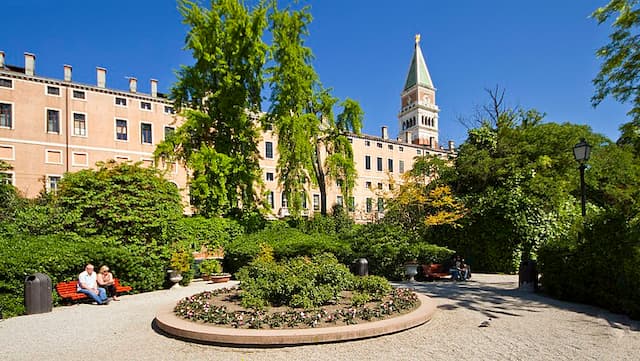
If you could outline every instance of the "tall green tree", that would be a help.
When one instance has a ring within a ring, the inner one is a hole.
[[[356,173],[353,161],[353,151],[347,137],[348,132],[359,133],[362,125],[363,113],[358,103],[349,98],[340,104],[343,109],[340,115],[335,120],[333,109],[337,102],[327,89],[322,88],[317,75],[311,63],[313,56],[310,48],[304,46],[304,37],[308,35],[308,26],[312,19],[307,7],[297,10],[288,9],[278,10],[274,4],[270,18],[273,37],[272,53],[273,65],[267,69],[271,87],[271,106],[268,119],[278,137],[278,150],[279,156],[277,168],[280,182],[294,216],[299,214],[306,189],[310,186],[318,186],[321,197],[321,214],[327,214],[327,183],[332,180],[340,184],[343,196],[348,197],[355,183]]]
[[[593,81],[597,91],[591,100],[594,106],[599,105],[606,97],[611,96],[616,100],[622,103],[630,103],[631,109],[627,114],[632,117],[632,121],[621,126],[622,135],[619,141],[623,144],[632,144],[640,156],[640,139],[637,134],[640,128],[640,34],[638,30],[640,26],[640,9],[638,5],[638,0],[611,0],[608,4],[595,10],[591,16],[597,20],[598,24],[603,24],[612,21],[611,25],[613,30],[609,36],[610,42],[597,50],[596,56],[603,61],[599,72]]]
[[[186,120],[172,136],[158,146],[155,157],[182,161],[191,170],[190,195],[199,212],[206,215],[226,214],[235,208],[253,209],[259,201],[256,186],[260,180],[259,153],[256,145],[259,140],[258,125],[255,118],[260,111],[263,75],[267,46],[261,38],[267,25],[266,8],[262,2],[250,10],[237,0],[211,0],[211,9],[202,8],[192,1],[178,0],[178,8],[183,17],[183,21],[189,28],[185,48],[191,51],[195,61],[193,65],[183,66],[178,72],[178,80],[171,92],[176,108]]]

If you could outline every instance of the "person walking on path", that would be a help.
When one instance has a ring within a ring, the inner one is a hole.
[[[97,286],[97,276],[94,270],[94,266],[91,264],[87,264],[84,271],[78,275],[78,280],[77,291],[86,295],[90,297],[96,301],[100,305],[109,303],[106,293],[105,289]]]

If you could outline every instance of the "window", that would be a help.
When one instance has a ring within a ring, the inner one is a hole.
[[[349,197],[348,209],[350,212],[354,212],[355,210],[355,197],[351,196],[352,197]]]
[[[382,148],[382,146],[383,148],[382,143],[378,143],[376,144],[378,148]]]
[[[271,142],[265,142],[265,157],[271,159],[273,158],[273,143]]]
[[[383,161],[381,157],[377,157],[377,171],[383,171]]]
[[[49,133],[60,133],[60,111],[57,110],[47,109],[47,124],[46,131]]]
[[[59,87],[51,86],[47,86],[46,89],[46,94],[50,95],[59,96],[60,94],[60,89]]]
[[[85,97],[86,95],[84,91],[74,90],[73,91],[73,98],[78,99],[86,99]]]
[[[265,123],[264,128],[265,130],[270,131],[273,129],[273,126],[271,122],[267,122],[269,123]]]
[[[77,113],[73,113],[73,122],[74,130],[73,135],[78,136],[86,136],[87,134],[86,114]]]
[[[164,139],[166,139],[170,137],[171,135],[175,133],[175,127],[169,126],[165,126],[164,129]]]
[[[365,184],[365,188],[367,189],[371,189],[372,187],[372,183],[370,181],[366,181]]]
[[[353,138],[350,138],[349,136],[348,141],[351,143],[353,143]]]
[[[62,151],[58,150],[54,150],[46,149],[45,152],[45,163],[52,164],[63,164],[63,158]]]
[[[377,183],[377,188],[378,190],[382,190],[383,188],[383,183]]]
[[[116,119],[116,138],[117,140],[126,141],[128,140],[128,124],[127,120],[121,119]]]
[[[274,173],[270,172],[267,172],[266,175],[266,180],[269,181],[274,181]]]
[[[320,195],[318,194],[314,194],[313,197],[313,210],[315,211],[319,211],[320,209]]]
[[[372,211],[372,202],[373,202],[372,198],[366,198],[366,211],[367,213],[371,213]]]
[[[141,101],[140,103],[140,107],[142,110],[146,110],[151,111],[152,107],[150,102],[145,102]]]
[[[384,210],[384,199],[382,198],[378,198],[377,202],[377,206],[378,212],[383,212]]]
[[[418,149],[417,152],[417,154],[421,155],[419,154],[421,154],[421,150]]]
[[[0,172],[0,184],[14,185],[14,180],[13,173],[5,172]]]
[[[389,144],[388,146],[388,150],[393,150],[393,145]]]
[[[308,209],[307,202],[307,198],[305,193],[304,192],[301,194],[302,208],[303,209]]]
[[[275,206],[274,196],[274,192],[273,191],[269,191],[268,196],[267,194],[267,199],[269,206],[273,209]]]
[[[88,166],[89,162],[88,153],[84,152],[73,152],[72,155],[72,165],[75,166]]]
[[[400,173],[404,173],[404,162],[403,160],[399,160],[399,171]]]
[[[341,206],[343,206],[343,197],[339,195],[336,198],[336,205]]]
[[[58,188],[58,185],[61,179],[61,177],[59,176],[47,176],[47,190],[54,193],[57,192]]]
[[[0,87],[13,88],[12,81],[11,79],[1,78],[0,79]]]
[[[394,190],[394,184],[390,183],[389,186],[389,190],[392,191]]]
[[[288,207],[288,203],[287,198],[285,192],[281,193],[281,205],[283,208],[287,208]]]
[[[127,99],[122,97],[116,97],[115,100],[115,105],[126,107],[127,105]]]
[[[401,146],[399,146],[399,152],[403,152],[404,148]]]
[[[11,128],[13,127],[12,118],[12,104],[6,103],[0,103],[0,127],[7,128]]]
[[[365,140],[365,146],[370,146],[370,141],[369,140]]]
[[[149,123],[141,123],[141,142],[144,144],[151,144],[153,143],[152,138],[152,125]]]
[[[164,108],[164,113],[167,114],[175,114],[174,108],[171,106],[169,106],[165,105]]]
[[[393,159],[388,159],[388,170],[389,172],[393,172]]]
[[[370,170],[371,168],[371,157],[368,155],[366,155],[365,158],[365,168],[366,170]]]

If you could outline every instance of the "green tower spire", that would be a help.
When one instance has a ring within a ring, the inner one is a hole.
[[[429,73],[419,44],[420,40],[420,36],[418,33],[415,37],[415,48],[406,80],[404,88],[404,92],[415,85],[423,86],[434,89],[433,84]]]

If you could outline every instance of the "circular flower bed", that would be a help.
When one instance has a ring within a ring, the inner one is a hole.
[[[338,301],[333,304],[314,309],[299,309],[283,307],[274,307],[264,310],[242,308],[240,304],[240,288],[225,288],[219,290],[203,292],[180,300],[174,309],[175,315],[188,320],[213,324],[226,327],[256,329],[265,328],[279,329],[284,328],[304,328],[327,327],[356,324],[360,322],[384,319],[409,312],[417,308],[421,304],[415,293],[409,289],[394,289],[387,295],[377,302],[358,302],[356,294],[349,292],[342,292]]]

